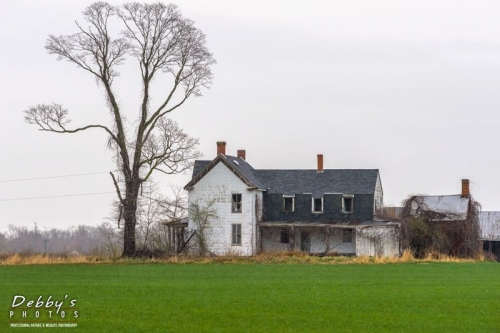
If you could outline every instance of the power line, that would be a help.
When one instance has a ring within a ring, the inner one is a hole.
[[[0,180],[0,183],[11,182],[29,181],[47,179],[59,178],[74,177],[91,175],[102,174],[109,174],[109,172],[96,172],[92,173],[86,173],[76,174],[66,175],[50,176],[46,177],[28,178],[18,179],[4,180]],[[115,171],[117,170],[112,170]]]
[[[92,193],[75,194],[59,195],[53,196],[33,197],[16,198],[6,199],[0,199],[0,202],[5,201],[11,201],[30,200],[42,199],[57,198],[69,197],[84,196],[97,195],[108,194],[117,193],[115,192],[96,192]]]

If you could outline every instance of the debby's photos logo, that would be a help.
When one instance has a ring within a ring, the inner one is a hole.
[[[42,327],[46,328],[55,327],[77,327],[79,312],[76,305],[77,299],[69,297],[67,294],[59,299],[57,299],[51,295],[45,298],[41,295],[36,298],[29,298],[22,295],[14,295],[9,312],[10,327]]]

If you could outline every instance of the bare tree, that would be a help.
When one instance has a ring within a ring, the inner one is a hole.
[[[180,222],[183,218],[187,216],[187,199],[184,191],[180,186],[169,186],[170,191],[166,195],[162,194],[161,189],[159,184],[150,179],[142,187],[138,200],[138,207],[136,213],[137,224],[136,225],[136,244],[138,249],[136,255],[149,255],[153,253],[159,254],[164,252],[169,248],[170,244],[169,236],[166,222]],[[107,222],[115,224],[120,228],[123,219],[122,214],[122,207],[120,201],[113,201],[110,215],[106,219]]]
[[[113,126],[109,127],[101,124],[93,124],[69,129],[68,110],[58,103],[34,105],[25,111],[25,122],[38,125],[39,130],[60,133],[73,133],[94,128],[103,130],[108,134],[110,147],[116,150],[119,170],[124,180],[124,187],[120,188],[115,174],[110,173],[122,208],[125,222],[123,256],[134,256],[136,247],[135,240],[137,202],[141,184],[148,180],[154,169],[171,175],[191,167],[191,160],[201,156],[195,149],[199,140],[191,138],[179,128],[176,123],[164,117],[178,108],[191,96],[201,96],[202,89],[211,86],[213,76],[211,68],[215,61],[205,44],[205,35],[195,27],[193,21],[183,18],[177,6],[160,3],[149,4],[129,3],[117,8],[103,1],[92,4],[83,11],[85,24],[76,23],[77,33],[61,36],[50,35],[45,46],[48,52],[75,64],[95,77],[104,90],[107,104],[112,116]],[[118,66],[122,64],[127,56],[137,60],[141,71],[142,97],[139,115],[133,130],[127,130],[124,113],[117,101],[117,96],[113,88],[114,79],[119,75]],[[171,84],[157,106],[150,106],[150,91],[153,80],[161,74],[170,75]],[[114,19],[123,26],[123,31],[116,37],[111,35],[109,22]]]

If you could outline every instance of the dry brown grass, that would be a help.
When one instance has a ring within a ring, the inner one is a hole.
[[[483,258],[475,259],[467,259],[443,256],[430,255],[423,259],[415,259],[410,250],[405,250],[400,257],[385,257],[377,256],[373,257],[367,256],[354,257],[344,256],[313,256],[300,252],[265,252],[253,257],[241,257],[228,255],[216,257],[188,257],[182,256],[165,259],[160,259],[159,262],[172,263],[182,263],[187,264],[191,263],[198,264],[212,264],[216,263],[233,264],[390,264],[405,263],[428,262],[470,262],[483,261]]]
[[[112,262],[111,259],[106,259],[94,256],[78,255],[52,255],[38,254],[28,255],[12,254],[14,255],[5,256],[0,258],[0,265],[35,265],[58,264],[85,264],[106,263]]]
[[[425,261],[429,261],[450,262],[469,262],[484,261],[484,255],[482,255],[478,258],[477,259],[469,258],[460,258],[451,256],[435,251],[428,251],[425,256],[422,260]]]
[[[169,264],[283,264],[388,264],[407,263],[430,262],[474,262],[487,260],[484,256],[474,259],[468,259],[453,257],[430,251],[424,259],[416,259],[409,250],[405,250],[400,257],[383,257],[377,256],[373,257],[367,256],[354,257],[346,256],[312,256],[299,251],[291,252],[265,252],[252,257],[245,257],[230,255],[206,257],[192,256],[176,256],[160,258],[105,258],[93,256],[77,255],[71,255],[64,256],[36,254],[34,255],[22,255],[16,254],[0,257],[0,265],[33,265],[56,264],[92,264],[105,263],[128,264],[148,263]]]

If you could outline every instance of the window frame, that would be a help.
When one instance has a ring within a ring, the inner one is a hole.
[[[345,228],[343,229],[342,238],[342,242],[345,243],[353,243],[353,238],[354,230],[349,228]]]
[[[344,194],[342,197],[342,213],[347,214],[352,214],[354,211],[354,195],[348,194]],[[346,207],[346,203],[345,199],[349,199],[350,201],[350,210],[347,210]]]
[[[282,207],[282,211],[285,213],[291,213],[295,212],[295,195],[283,195]],[[286,201],[287,199],[291,199],[292,203],[292,209],[290,210],[286,210]]]
[[[231,198],[231,212],[234,213],[242,213],[242,194],[240,193],[232,193]],[[240,202],[239,200],[239,210],[237,205],[238,203],[236,200],[235,202],[235,197],[239,196]]]
[[[240,223],[232,223],[231,226],[231,245],[234,246],[241,246],[242,244],[242,234],[241,230],[242,224]]]
[[[313,196],[312,201],[312,205],[311,209],[312,213],[316,214],[320,214],[324,212],[324,198],[314,198]],[[321,200],[321,211],[315,210],[315,200]]]

